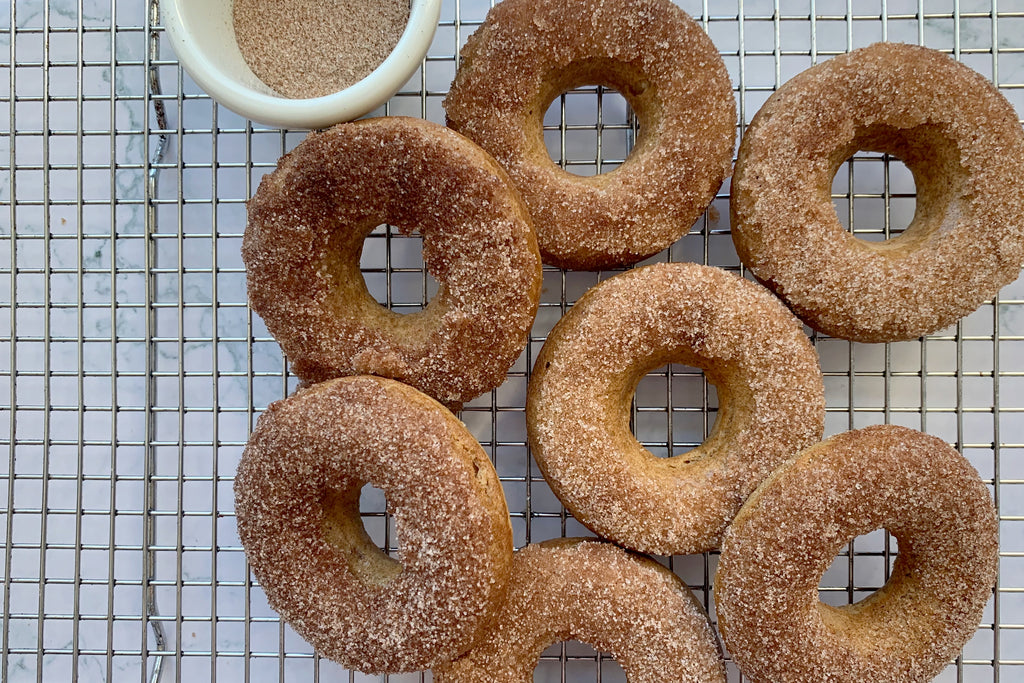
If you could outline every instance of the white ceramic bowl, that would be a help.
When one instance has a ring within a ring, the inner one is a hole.
[[[381,105],[400,89],[421,63],[428,50],[438,24],[441,0],[412,0],[409,21],[393,52],[368,76],[344,90],[325,96],[306,99],[289,99],[275,94],[255,76],[245,61],[234,38],[232,15],[232,0],[161,0],[161,17],[173,48],[183,68],[213,98],[236,113],[261,123],[285,128],[319,128],[360,117]]]

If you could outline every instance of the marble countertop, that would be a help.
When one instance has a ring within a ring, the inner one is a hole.
[[[13,0],[0,20],[0,95],[12,126],[0,134],[0,408],[0,437],[11,455],[0,475],[5,531],[3,672],[8,680],[145,680],[156,671],[160,681],[384,680],[347,672],[323,659],[279,620],[248,573],[233,519],[232,476],[249,430],[259,412],[295,387],[276,344],[245,304],[245,277],[239,253],[247,199],[277,159],[306,135],[254,125],[214,103],[181,71],[158,25],[159,54],[150,62],[146,5],[122,0]],[[870,346],[814,336],[826,377],[828,434],[886,421],[923,429],[958,446],[999,494],[1002,552],[998,616],[993,601],[959,668],[952,665],[939,681],[1017,680],[1024,670],[1024,284],[1020,279],[958,325],[923,340]],[[731,72],[742,123],[748,122],[773,89],[818,60],[886,38],[947,50],[987,77],[1024,113],[1024,2],[1000,0],[995,30],[989,1],[741,1],[678,3],[704,23]],[[500,389],[469,404],[460,416],[495,461],[512,513],[516,544],[588,532],[564,513],[527,453],[523,407],[529,368],[552,324],[600,276],[549,270],[531,343]],[[545,118],[552,158],[585,175],[597,171],[596,141],[601,134],[601,171],[627,156],[632,140],[630,113],[620,95],[590,88],[555,101]],[[646,377],[636,394],[639,411],[634,432],[655,454],[678,453],[700,442],[713,423],[718,403],[698,370],[674,365]],[[378,114],[404,114],[444,123],[441,102],[455,71],[455,52],[485,15],[489,2],[444,0],[441,24],[424,66]],[[362,259],[370,292],[399,311],[417,311],[433,292],[414,237],[386,237],[386,227],[367,240]],[[738,270],[730,238],[727,184],[702,219],[670,249],[650,260],[693,260]],[[853,564],[843,557],[826,573],[824,599],[846,603],[848,585],[879,587],[886,577],[881,532],[856,540]],[[856,196],[854,230],[902,229],[913,215],[913,198],[902,196],[888,202]],[[864,157],[835,180],[836,210],[848,217],[849,195],[884,191],[883,163]],[[566,667],[568,681],[624,680],[614,661],[570,643]],[[715,556],[672,557],[671,564],[707,606]],[[384,544],[384,498],[368,488],[363,501],[370,535]],[[913,181],[900,162],[888,162],[890,193],[913,193]],[[537,681],[561,680],[560,647],[538,667]],[[162,96],[146,88],[149,64],[158,72]],[[664,410],[667,383],[672,382],[673,410]],[[430,680],[414,673],[390,681]]]

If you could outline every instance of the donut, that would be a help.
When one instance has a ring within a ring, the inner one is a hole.
[[[1024,135],[1013,107],[986,78],[935,50],[905,44],[879,43],[828,60],[794,77],[773,94],[755,116],[742,138],[731,190],[731,233],[741,261],[811,327],[836,337],[867,343],[913,339],[950,325],[982,304],[1018,276],[1024,257]],[[831,184],[839,167],[858,150],[889,153],[903,161],[913,174],[917,194],[915,215],[905,232],[879,243],[858,239],[842,227],[831,201]]]
[[[594,270],[635,263],[665,248],[689,230],[731,172],[736,113],[730,78],[717,49],[701,27],[669,0],[580,0],[570,3],[558,0],[506,0],[494,6],[460,52],[460,65],[444,104],[448,125],[482,145],[506,169],[522,195],[533,217],[544,262],[564,268]],[[640,124],[635,146],[620,168],[591,177],[580,177],[553,164],[543,140],[543,118],[550,103],[562,93],[587,84],[610,86],[625,98]]]
[[[276,170],[264,178],[248,207],[248,221],[242,245],[249,300],[290,361],[292,371],[307,384],[352,374],[372,374],[396,379],[417,388],[453,409],[500,384],[526,344],[540,298],[541,266],[529,215],[500,167],[473,143],[443,126],[416,119],[392,117],[343,124],[310,136],[280,160]],[[391,223],[404,232],[418,231],[423,236],[423,261],[438,284],[437,293],[422,311],[402,315],[382,307],[371,297],[359,268],[363,239],[381,223]]]
[[[274,403],[261,415],[242,456],[234,486],[239,536],[252,570],[273,609],[322,655],[348,668],[368,672],[402,672],[424,669],[461,654],[486,632],[504,599],[512,560],[512,530],[500,483],[483,449],[452,414],[434,400],[399,382],[368,375],[327,380]],[[366,482],[384,491],[400,543],[397,561],[377,548],[363,527],[359,513],[360,490]]]
[[[743,506],[725,535],[714,585],[719,630],[740,671],[753,683],[847,683],[872,682],[914,683],[930,681],[948,664],[975,631],[995,583],[998,563],[997,515],[989,492],[970,463],[942,440],[901,426],[876,426],[841,434],[810,448],[768,478]],[[819,581],[838,552],[856,537],[884,527],[898,540],[899,550],[889,579],[882,588],[855,604],[837,608],[818,601]]]
[[[554,493],[581,523],[599,535],[635,550],[663,555],[696,553],[716,548],[725,527],[745,499],[776,466],[821,438],[824,422],[824,386],[817,355],[798,322],[778,300],[760,286],[719,269],[695,264],[670,263],[647,266],[617,275],[590,289],[554,327],[537,357],[527,395],[527,428],[532,453]],[[630,403],[639,381],[646,373],[670,362],[699,367],[717,388],[719,408],[713,431],[700,447],[672,457],[658,458],[641,446],[630,431]]]
[[[654,561],[593,539],[559,539],[523,548],[515,554],[507,600],[492,632],[477,646],[455,661],[433,669],[435,683],[532,683],[535,668],[544,649],[558,641],[579,640],[615,657],[631,683],[725,683],[726,677],[721,652],[705,612],[686,585],[676,575]]]

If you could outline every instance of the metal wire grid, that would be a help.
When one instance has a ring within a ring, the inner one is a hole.
[[[246,307],[239,251],[245,200],[281,154],[301,140],[303,133],[260,128],[215,105],[182,73],[162,40],[158,18],[140,3],[117,0],[7,0],[0,38],[9,53],[0,70],[9,127],[0,133],[0,202],[9,220],[0,222],[2,327],[2,441],[9,453],[0,475],[5,549],[0,677],[4,680],[376,680],[323,662],[273,614],[249,575],[234,531],[231,486],[234,469],[254,418],[268,403],[295,388],[274,341]],[[1024,284],[1018,282],[953,328],[916,342],[863,346],[814,335],[827,380],[827,433],[879,422],[906,424],[943,437],[964,452],[992,485],[1002,522],[1000,583],[978,633],[940,681],[1017,681],[1024,665],[1024,506],[1021,502],[1024,393]],[[834,2],[680,2],[709,31],[731,71],[744,124],[779,84],[816,61],[881,38],[942,48],[990,78],[1024,112],[1024,2]],[[468,405],[461,416],[494,459],[512,510],[516,544],[585,532],[559,505],[528,456],[523,408],[528,371],[549,329],[584,290],[609,274],[564,273],[550,268],[532,341],[502,387]],[[558,99],[546,117],[545,134],[556,161],[581,174],[609,170],[627,155],[636,129],[620,96],[598,88],[586,88]],[[641,381],[632,418],[638,439],[658,455],[694,447],[711,429],[717,407],[714,389],[693,369],[670,365]],[[913,212],[913,184],[902,165],[881,155],[858,155],[836,176],[834,198],[840,218],[866,239],[881,239],[904,228]],[[446,2],[437,37],[423,68],[381,112],[443,120],[440,101],[455,70],[457,48],[484,17],[487,1]],[[424,305],[433,289],[419,258],[419,239],[392,235],[384,226],[368,240],[362,259],[370,289],[383,303],[408,312]],[[852,543],[823,579],[822,599],[837,604],[859,599],[885,581],[895,547],[879,532]],[[654,260],[689,260],[740,271],[728,234],[727,185],[692,232]],[[552,646],[537,669],[537,681],[623,680],[615,663],[580,644]],[[666,559],[709,608],[716,554]],[[381,496],[368,488],[363,499],[367,529],[385,549],[396,550]],[[429,680],[429,674],[388,677],[393,681]]]

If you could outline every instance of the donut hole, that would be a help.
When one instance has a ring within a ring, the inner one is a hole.
[[[967,172],[961,164],[959,148],[940,126],[927,124],[906,128],[878,124],[858,130],[852,141],[833,155],[830,196],[838,223],[863,246],[898,256],[906,254],[956,226],[965,208]]]
[[[907,645],[908,639],[904,627],[919,620],[941,631],[944,618],[938,616],[928,595],[934,595],[936,572],[945,573],[948,561],[952,562],[949,571],[956,565],[956,558],[932,553],[926,548],[922,551],[913,540],[907,539],[904,553],[899,554],[897,536],[879,529],[854,538],[852,555],[844,548],[837,560],[846,567],[846,586],[823,595],[819,586],[819,601],[816,606],[821,623],[839,642],[858,643],[869,637],[880,651],[899,651]]]
[[[670,363],[651,370],[641,377],[632,398],[630,413],[630,430],[637,442],[656,458],[680,457],[680,464],[687,464],[697,459],[687,459],[687,454],[700,447],[714,430],[719,408],[717,387],[700,368],[678,363]]]
[[[553,643],[545,649],[534,670],[533,677],[534,683],[559,683],[563,681],[588,680],[599,680],[603,683],[626,683],[626,677],[622,668],[612,656],[598,651],[587,643],[575,640],[565,640]]]
[[[550,103],[543,117],[543,132],[544,142],[551,160],[562,169],[574,175],[589,176],[611,172],[623,164],[633,149],[639,130],[637,119],[627,99],[616,88],[605,85],[582,85],[556,96]]]
[[[885,585],[891,576],[894,563],[898,553],[898,540],[881,528],[866,534],[859,536],[843,546],[819,581],[819,599],[823,605],[839,609],[860,603],[874,594]]]
[[[385,585],[401,573],[403,565],[392,556],[399,554],[399,543],[397,533],[387,509],[386,497],[383,491],[369,484],[360,484],[356,482],[344,482],[339,487],[325,489],[321,501],[324,513],[323,524],[324,540],[343,556],[350,571],[366,584]]]
[[[375,226],[363,240],[359,261],[359,269],[368,295],[380,306],[398,314],[411,314],[423,311],[438,291],[438,283],[426,268],[423,258],[423,237],[420,233],[404,231],[385,222]]]
[[[832,203],[839,221],[845,230],[856,238],[869,242],[881,242],[901,236],[912,222],[916,207],[916,186],[912,172],[902,160],[886,154],[856,154],[846,161],[835,174],[832,184]]]

